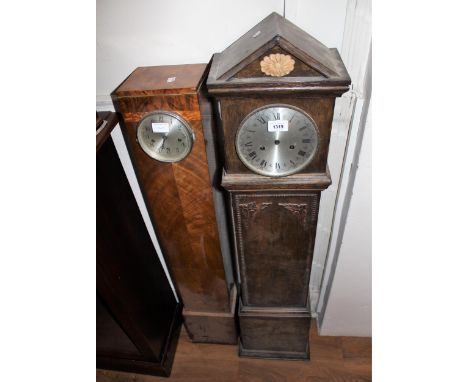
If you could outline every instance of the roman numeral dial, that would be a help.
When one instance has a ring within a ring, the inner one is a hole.
[[[236,148],[238,156],[245,166],[254,172],[262,175],[275,177],[289,175],[299,172],[311,162],[315,155],[319,142],[318,130],[316,124],[312,118],[300,109],[289,105],[270,105],[255,110],[248,115],[242,122],[237,132],[236,139]]]

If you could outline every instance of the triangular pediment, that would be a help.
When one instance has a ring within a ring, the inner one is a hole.
[[[351,80],[337,50],[329,48],[283,17],[276,13],[272,13],[233,43],[222,52],[214,54],[207,82],[208,90],[212,93],[241,92],[255,92],[267,88],[277,91],[293,91],[333,91],[336,95],[347,91]]]
[[[327,78],[326,75],[308,65],[302,60],[277,44],[264,52],[257,57],[251,56],[253,61],[239,69],[234,75],[228,78],[258,78],[268,76],[262,70],[261,62],[267,57],[276,56],[277,55],[289,57],[292,63],[292,70],[286,75],[289,77],[322,77]]]
[[[216,79],[221,80],[225,80],[233,77],[247,66],[262,57],[271,50],[277,47],[299,60],[304,64],[312,70],[312,74],[316,73],[327,78],[337,76],[336,60],[332,51],[324,45],[304,31],[286,19],[276,13],[272,13],[237,40],[221,53],[219,59],[219,64],[216,75]]]

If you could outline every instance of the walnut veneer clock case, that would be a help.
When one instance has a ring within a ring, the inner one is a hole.
[[[224,160],[223,187],[229,191],[232,214],[239,288],[240,355],[271,358],[309,359],[309,332],[311,317],[309,302],[309,285],[321,191],[331,184],[327,161],[335,98],[349,89],[350,78],[336,49],[330,49],[276,13],[272,13],[222,52],[214,55],[207,81],[207,86],[217,111]]]
[[[112,97],[116,109],[120,114],[122,131],[164,256],[184,307],[183,312],[184,322],[191,339],[196,342],[237,343],[237,333],[234,316],[237,298],[237,291],[233,277],[223,195],[219,187],[221,170],[214,145],[213,116],[211,104],[205,94],[205,80],[208,68],[207,64],[195,64],[138,68],[113,92]]]

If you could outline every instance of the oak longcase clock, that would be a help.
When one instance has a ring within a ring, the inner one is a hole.
[[[240,299],[238,311],[240,327],[240,355],[272,358],[309,359],[309,332],[311,317],[308,292],[321,190],[327,189],[331,182],[327,166],[327,159],[335,99],[349,89],[350,78],[336,49],[330,49],[278,14],[272,13],[222,52],[214,55],[207,82],[207,86],[217,112],[224,158],[223,187],[229,191],[232,215]]]
[[[207,97],[205,84],[208,68],[206,64],[159,66],[137,68],[112,94],[114,105],[120,116],[122,130],[137,177],[164,256],[175,285],[184,305],[183,312],[184,323],[192,341],[237,344],[237,332],[235,320],[235,308],[237,300],[237,292],[233,277],[223,194],[219,186],[220,169],[214,142],[214,121],[211,104]]]

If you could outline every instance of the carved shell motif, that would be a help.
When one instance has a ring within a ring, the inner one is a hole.
[[[260,63],[261,71],[267,75],[272,76],[279,77],[284,76],[290,73],[294,68],[295,61],[291,57],[290,55],[278,54],[270,54],[269,56],[265,56]]]

